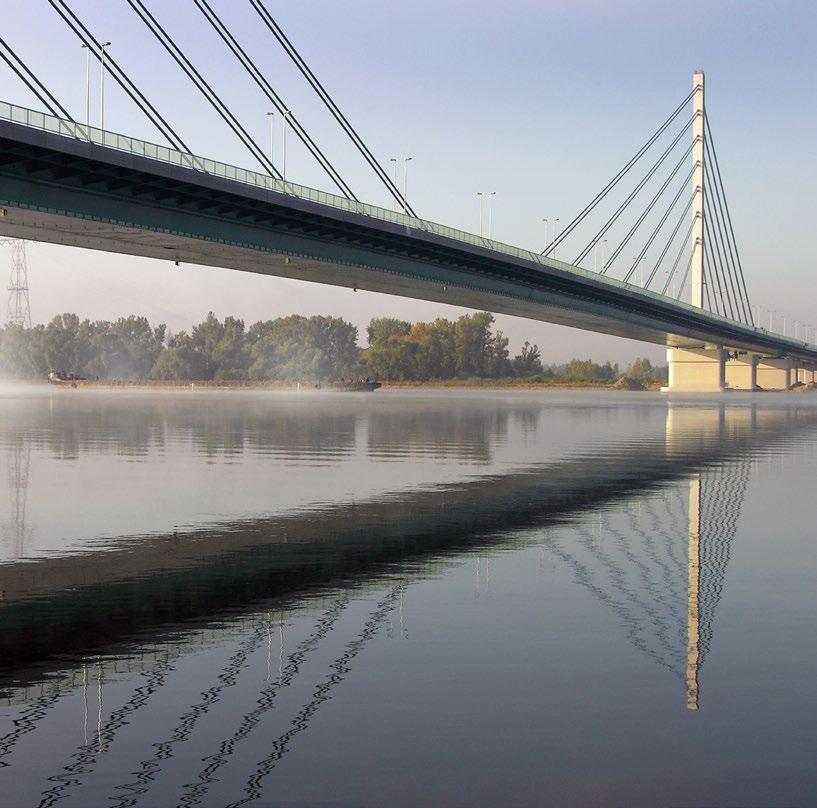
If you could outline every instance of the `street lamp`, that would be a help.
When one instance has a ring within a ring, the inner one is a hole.
[[[85,101],[86,123],[86,127],[89,127],[90,123],[90,47],[86,44],[82,44],[81,47],[86,50],[86,97]]]
[[[555,241],[558,236],[558,224],[560,220],[559,218],[555,218],[553,228],[553,239],[555,243]],[[554,243],[553,252],[553,256],[554,260],[557,257],[556,254],[557,247]]]
[[[284,110],[282,114],[283,116],[283,147],[282,170],[282,177],[285,183],[287,172],[287,135],[288,121],[291,114],[291,110]]]
[[[274,161],[275,157],[274,152],[274,123],[275,113],[272,111],[268,111],[265,116],[269,118],[270,128],[270,158],[272,166],[274,170]]]
[[[408,168],[408,163],[414,159],[410,156],[404,156],[404,184],[403,193],[404,209],[404,213],[408,214],[407,206],[408,202],[407,186]]]
[[[546,249],[549,243],[548,236],[549,233],[548,226],[549,221],[548,218],[543,218],[542,221],[544,224],[545,236],[545,240],[544,249]]]
[[[100,63],[101,67],[100,78],[100,129],[104,130],[104,87],[105,65],[105,49],[112,44],[108,41],[100,44]]]
[[[493,198],[497,193],[494,191],[489,193],[488,198],[488,238],[491,239],[492,237],[492,204]]]
[[[479,207],[479,232],[481,238],[484,234],[484,224],[483,226],[484,218],[484,195],[481,191],[475,193],[478,199]]]
[[[395,190],[399,191],[398,187],[397,164],[397,157],[390,157],[389,160],[392,165],[393,182]],[[397,212],[397,200],[394,196],[392,200],[392,205],[393,211]]]

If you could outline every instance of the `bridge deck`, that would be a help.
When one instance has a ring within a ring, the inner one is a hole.
[[[787,356],[809,366],[817,365],[817,347],[745,325],[649,291],[550,258],[461,231],[221,163],[6,104],[0,103],[0,203],[7,211],[0,219],[0,233],[8,236],[210,266],[217,266],[435,301],[520,316],[675,347],[715,345],[772,356]]]

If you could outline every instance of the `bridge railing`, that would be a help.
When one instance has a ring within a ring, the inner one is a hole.
[[[62,136],[85,141],[130,154],[198,171],[251,186],[402,225],[408,228],[441,236],[591,279],[609,286],[637,293],[664,303],[669,302],[678,307],[700,316],[701,310],[689,304],[650,290],[549,257],[545,258],[538,253],[427,220],[287,181],[280,180],[266,174],[183,152],[164,146],[99,128],[78,123],[6,102],[0,101],[0,119],[27,126]],[[706,312],[712,319],[761,334],[771,333],[760,327],[752,327],[712,312]]]

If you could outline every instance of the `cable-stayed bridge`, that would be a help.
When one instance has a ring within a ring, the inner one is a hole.
[[[159,145],[92,126],[87,109],[85,123],[77,122],[8,43],[0,39],[0,56],[49,113],[0,102],[0,235],[260,273],[495,311],[668,346],[671,390],[785,389],[794,381],[813,382],[817,351],[806,326],[790,338],[760,327],[754,315],[704,99],[704,75],[696,71],[692,90],[626,164],[540,254],[421,219],[266,8],[262,0],[249,0],[260,21],[285,51],[392,197],[394,210],[362,202],[207,0],[196,0],[197,7],[227,49],[323,169],[338,194],[296,185],[259,145],[142,0],[126,0],[141,23],[245,147],[260,171],[240,168],[196,155],[64,0],[48,0],[70,30],[100,59],[101,67],[141,109],[169,145]],[[575,250],[572,262],[555,257]]]

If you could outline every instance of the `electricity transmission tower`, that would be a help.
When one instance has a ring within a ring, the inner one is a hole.
[[[27,328],[31,328],[31,319],[25,245],[25,240],[7,239],[0,241],[0,243],[10,244],[12,248],[11,270],[8,290],[7,323]]]

